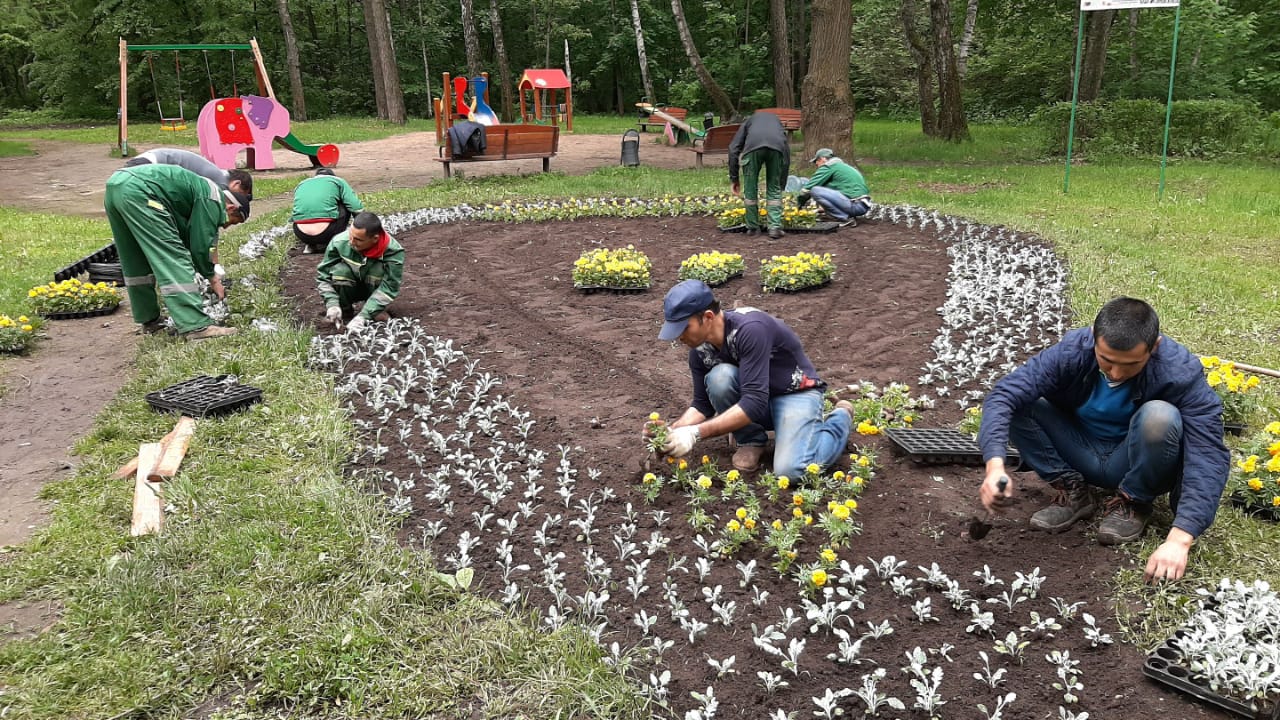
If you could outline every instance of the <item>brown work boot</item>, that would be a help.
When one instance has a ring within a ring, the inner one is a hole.
[[[199,330],[185,334],[184,338],[188,340],[199,340],[234,335],[239,331],[235,328],[215,325],[211,325]]]
[[[754,237],[759,236],[760,232],[759,228],[753,227],[748,227],[745,234],[749,237]]]
[[[1104,505],[1103,518],[1098,529],[1098,542],[1103,545],[1113,545],[1139,540],[1152,513],[1149,506],[1133,502],[1129,497],[1119,490],[1115,495],[1108,499]]]
[[[1092,516],[1096,509],[1096,505],[1091,490],[1078,473],[1067,473],[1050,484],[1058,492],[1051,504],[1034,514],[1030,520],[1031,526],[1049,533],[1060,533],[1070,528],[1078,521]]]
[[[734,468],[743,472],[749,472],[757,469],[765,450],[764,446],[739,446],[733,455],[731,461]]]

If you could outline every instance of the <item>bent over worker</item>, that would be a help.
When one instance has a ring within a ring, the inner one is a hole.
[[[401,286],[405,255],[402,246],[383,228],[379,216],[369,212],[361,212],[354,219],[349,230],[340,234],[331,241],[317,270],[317,287],[326,305],[326,320],[341,330],[344,318],[354,316],[347,326],[348,332],[361,332],[370,320],[384,321],[390,318],[387,308],[397,297]],[[356,303],[364,303],[357,315],[355,309]]]
[[[294,235],[304,244],[303,254],[323,252],[332,239],[347,229],[351,215],[365,209],[353,188],[343,179],[336,176],[330,168],[320,168],[313,177],[304,180],[295,188],[291,220]]]
[[[203,309],[203,299],[195,274],[205,277],[220,300],[225,296],[216,249],[219,228],[245,221],[249,200],[234,191],[220,189],[215,183],[180,167],[169,165],[144,165],[116,170],[107,181],[104,204],[120,259],[133,317],[147,334],[162,329],[156,286],[179,333],[191,340],[234,334],[236,329],[216,326]]]
[[[724,311],[710,289],[702,280],[686,280],[673,287],[664,298],[664,323],[658,337],[664,341],[678,340],[689,349],[688,362],[693,384],[693,397],[690,407],[670,426],[665,453],[677,458],[688,454],[700,439],[732,433],[738,446],[731,463],[739,471],[755,470],[764,452],[769,429],[775,432],[774,475],[799,478],[812,463],[826,469],[844,452],[852,426],[852,404],[840,400],[831,414],[823,417],[825,382],[819,377],[795,332],[782,321],[753,307]]]
[[[176,148],[156,148],[139,154],[126,162],[124,167],[133,167],[150,164],[162,164],[179,166],[215,182],[222,190],[232,190],[253,200],[253,184],[252,177],[247,171],[240,169],[224,170],[197,153]]]
[[[764,170],[768,236],[773,239],[782,238],[782,194],[790,163],[790,149],[784,128],[775,114],[757,111],[741,124],[730,144],[728,161],[729,175],[733,193],[742,196],[746,210],[745,221],[748,236],[755,236],[759,231],[759,213],[758,183],[760,171]]]

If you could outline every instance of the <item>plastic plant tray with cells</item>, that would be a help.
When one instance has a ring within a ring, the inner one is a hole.
[[[146,395],[146,400],[155,410],[175,412],[197,418],[227,414],[261,401],[262,395],[261,389],[239,383],[238,378],[233,375],[199,376]]]
[[[950,429],[924,428],[890,428],[885,431],[886,436],[912,460],[924,464],[952,464],[979,465],[983,464],[982,453],[976,441],[966,434]],[[1012,469],[1017,467],[1020,457],[1015,448],[1009,447],[1006,454],[1007,465]]]

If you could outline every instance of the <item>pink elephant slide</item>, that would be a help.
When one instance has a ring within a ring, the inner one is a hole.
[[[206,158],[222,169],[234,169],[241,149],[246,152],[246,168],[257,170],[270,170],[276,166],[272,151],[273,142],[290,136],[290,116],[287,109],[270,98],[250,95],[240,97],[220,98],[207,102],[200,112],[197,127],[200,151]]]

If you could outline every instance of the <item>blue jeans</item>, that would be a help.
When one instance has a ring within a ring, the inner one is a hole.
[[[794,479],[801,477],[809,464],[817,464],[825,469],[832,465],[845,450],[852,426],[852,417],[843,409],[835,409],[824,421],[823,416],[823,391],[814,389],[770,397],[768,426],[753,423],[732,433],[739,446],[765,446],[769,429],[775,431],[775,449],[773,459],[773,473],[779,476],[785,475]],[[738,367],[730,364],[721,364],[712,368],[704,378],[708,396],[717,414],[723,413],[737,403],[741,397]]]
[[[1066,472],[1079,472],[1089,485],[1122,492],[1138,503],[1148,504],[1161,494],[1172,493],[1170,505],[1176,507],[1181,482],[1183,424],[1179,410],[1168,402],[1153,400],[1142,404],[1131,419],[1128,434],[1120,440],[1099,440],[1088,434],[1074,414],[1062,411],[1042,398],[1013,416],[1010,426],[1010,440],[1020,453],[1023,463],[1029,466],[1043,479],[1053,482]]]
[[[842,221],[867,214],[870,208],[864,200],[852,200],[839,191],[823,186],[816,186],[809,191],[813,198],[824,211],[837,221]]]

